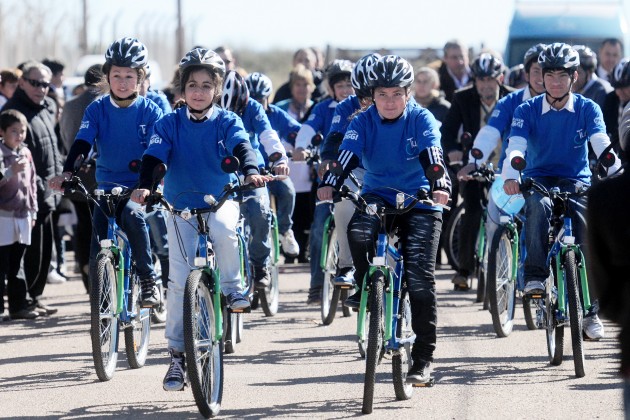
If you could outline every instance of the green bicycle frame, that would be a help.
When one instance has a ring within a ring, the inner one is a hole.
[[[385,300],[385,329],[383,338],[385,342],[391,339],[392,335],[393,298],[391,291],[393,287],[393,280],[390,268],[387,266],[371,265],[367,273],[364,278],[363,285],[361,292],[361,299],[359,309],[359,313],[357,325],[357,335],[362,343],[365,339],[364,330],[365,317],[367,309],[367,303],[369,294],[370,284],[369,279],[371,278],[375,271],[380,270],[384,273],[387,280],[387,284],[384,284]]]
[[[564,260],[566,252],[572,249],[577,259],[576,263],[579,264],[580,283],[582,288],[583,312],[590,310],[591,305],[586,272],[586,266],[583,254],[579,246],[574,244],[570,245],[566,244],[561,244],[561,250],[555,257],[558,300],[558,308],[562,311],[563,315],[566,315],[566,297],[564,272],[562,263]]]
[[[116,315],[121,314],[123,309],[123,303],[125,287],[124,288],[125,266],[125,259],[123,253],[115,246],[111,246],[109,249],[113,254],[115,258],[118,262],[116,272],[116,294],[117,298],[116,307]]]
[[[322,270],[326,270],[327,257],[328,253],[329,237],[329,228],[332,222],[334,224],[334,214],[330,214],[326,219],[324,224],[323,237],[321,252],[320,257],[320,266]]]
[[[275,212],[273,212],[272,215],[272,241],[273,239],[275,245],[273,249],[274,249],[274,252],[272,256],[273,260],[273,264],[277,264],[279,260],[279,253],[280,255],[279,246],[279,235],[277,218]]]
[[[213,299],[215,326],[215,340],[220,341],[223,335],[223,323],[222,319],[221,298],[220,273],[218,268],[214,269],[208,268],[210,267],[206,267],[202,270],[211,277],[213,286],[212,293]]]
[[[484,210],[480,223],[479,229],[477,237],[476,250],[477,258],[481,265],[483,263],[486,246],[486,232],[485,223],[487,216],[487,210]]]

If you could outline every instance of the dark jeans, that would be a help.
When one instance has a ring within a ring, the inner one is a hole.
[[[292,218],[294,235],[300,247],[300,253],[298,258],[299,262],[307,262],[308,258],[307,251],[308,251],[309,233],[310,228],[313,218],[313,202],[311,198],[311,192],[296,193],[295,211]]]
[[[86,289],[89,293],[89,264],[92,228],[92,222],[91,209],[93,205],[81,200],[73,200],[74,205],[77,217],[77,223],[75,231],[75,258],[80,268],[83,282]]]
[[[397,227],[401,245],[405,270],[404,277],[408,287],[412,316],[412,327],[416,337],[412,352],[413,360],[432,361],[436,343],[436,332],[437,314],[434,269],[442,223],[441,213],[413,210],[403,215],[388,218],[386,228],[388,232]],[[348,226],[348,235],[352,256],[356,270],[354,275],[358,286],[362,286],[363,278],[368,271],[370,262],[375,252],[375,246],[380,228],[380,219],[376,216],[370,216],[363,212],[356,211]],[[362,197],[369,203],[385,204],[385,200],[375,195],[367,194]]]
[[[484,189],[479,181],[471,180],[460,184],[460,191],[462,195],[465,212],[462,216],[459,234],[459,247],[458,251],[459,267],[459,273],[468,276],[474,271],[475,260],[474,259],[476,248],[476,241],[483,210],[481,204],[484,193]]]
[[[29,294],[32,299],[37,300],[43,293],[46,283],[50,265],[54,240],[52,212],[38,212],[36,222],[31,235],[31,245],[27,247],[24,257],[23,264]]]
[[[0,312],[1,314],[4,310],[5,275],[7,282],[7,294],[10,313],[15,313],[27,307],[26,301],[27,287],[23,272],[21,269],[21,263],[26,249],[26,245],[16,242],[10,245],[0,246]]]

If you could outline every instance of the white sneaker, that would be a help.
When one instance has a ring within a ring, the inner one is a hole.
[[[50,284],[60,284],[66,282],[66,278],[59,274],[56,270],[51,270],[53,271],[50,271],[47,277],[47,283]]]
[[[298,244],[295,239],[293,231],[290,228],[285,234],[280,236],[279,239],[280,242],[285,255],[294,257],[299,255],[300,249]]]
[[[592,340],[598,340],[604,337],[604,327],[602,323],[597,314],[595,314],[583,318],[583,330],[587,337]]]

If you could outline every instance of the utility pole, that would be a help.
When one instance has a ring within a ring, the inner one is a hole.
[[[87,0],[82,0],[82,24],[79,44],[79,48],[82,56],[87,54],[88,44],[87,29],[88,21],[88,11]]]
[[[179,61],[185,52],[185,47],[184,42],[185,44],[184,29],[182,23],[182,0],[177,0],[177,17],[176,40],[176,53],[175,62],[179,62]]]

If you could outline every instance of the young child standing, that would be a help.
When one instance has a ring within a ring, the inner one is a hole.
[[[3,176],[0,180],[0,310],[4,319],[4,278],[7,278],[7,295],[9,303],[9,318],[14,319],[36,319],[39,313],[27,309],[27,287],[23,272],[21,273],[21,262],[26,249],[31,240],[31,230],[38,210],[35,168],[30,150],[23,144],[26,137],[28,122],[23,114],[15,110],[8,110],[0,113],[0,171]]]

